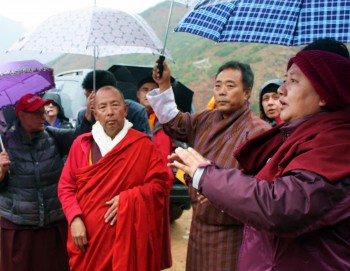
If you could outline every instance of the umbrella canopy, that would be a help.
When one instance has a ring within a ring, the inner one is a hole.
[[[160,54],[163,47],[162,43],[153,30],[142,17],[117,10],[94,6],[94,7],[67,12],[51,16],[34,30],[27,33],[8,49],[9,51],[18,50],[31,50],[43,52],[57,52],[88,55],[99,57],[122,54],[141,53]],[[164,51],[165,56],[171,59],[170,55]]]
[[[35,60],[27,60],[25,61],[20,61],[0,63],[0,109],[7,106],[13,105],[24,95],[29,93],[36,94],[43,92],[54,87],[55,87],[53,72],[53,70]]]
[[[139,81],[152,74],[153,67],[148,66],[140,66],[118,65],[112,65],[108,70],[113,73],[116,78],[118,82],[118,87],[124,94],[125,98],[130,99],[137,101],[136,90],[137,92],[137,85]],[[187,112],[192,112],[192,107],[193,91],[179,81],[172,77],[171,76],[171,81],[173,88],[176,103],[180,111]]]
[[[319,38],[329,37],[345,43],[350,42],[350,0],[199,0],[179,23],[175,30],[177,32],[187,32],[208,38],[218,42],[251,42],[295,46],[308,44]]]
[[[186,5],[187,7],[192,5],[196,0],[173,0],[175,1],[182,4]]]

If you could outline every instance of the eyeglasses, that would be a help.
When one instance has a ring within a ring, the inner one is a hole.
[[[45,110],[41,110],[33,111],[34,112],[24,110],[23,112],[25,112],[25,113],[37,116],[41,116],[47,113],[46,112]]]

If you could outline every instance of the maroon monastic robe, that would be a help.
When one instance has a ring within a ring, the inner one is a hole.
[[[169,190],[167,169],[150,139],[146,136],[134,130],[130,129],[123,140],[95,164],[88,165],[89,156],[92,138],[91,134],[87,134],[80,137],[74,142],[65,167],[61,177],[59,191],[72,185],[64,183],[71,177],[72,171],[76,173],[76,198],[82,213],[82,218],[87,229],[88,244],[85,253],[81,253],[74,244],[70,234],[68,238],[68,249],[72,270],[138,270],[160,270],[161,254],[160,248],[163,240],[163,230],[164,199]],[[117,195],[119,196],[116,226],[111,226],[104,222],[104,216],[109,207],[106,202]],[[60,191],[62,204],[69,221],[73,217],[68,212],[76,210],[69,198]]]
[[[235,152],[235,156],[240,163],[245,173],[250,174],[254,174],[257,179],[264,179],[272,182],[276,177],[281,176],[293,170],[301,169],[311,171],[324,177],[331,182],[335,182],[341,180],[350,174],[349,163],[350,165],[350,143],[348,139],[348,132],[350,129],[350,107],[336,112],[321,113],[302,123],[289,137],[285,142],[280,131],[280,126],[276,127],[265,133],[245,143]]]

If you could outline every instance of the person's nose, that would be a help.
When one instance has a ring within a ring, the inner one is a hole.
[[[107,115],[109,116],[113,115],[113,111],[112,106],[107,106],[106,111]]]
[[[224,85],[222,85],[219,89],[218,93],[219,91],[219,95],[223,96],[227,94],[227,87]]]
[[[273,105],[274,103],[273,102],[273,98],[271,97],[269,97],[267,104],[269,105]]]
[[[285,96],[287,92],[286,87],[286,82],[285,82],[278,88],[277,93],[281,96]]]

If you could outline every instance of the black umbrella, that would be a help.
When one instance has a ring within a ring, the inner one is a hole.
[[[112,65],[108,70],[113,73],[116,78],[118,82],[117,86],[123,93],[126,99],[131,99],[137,101],[136,91],[138,82],[143,79],[147,76],[151,75],[153,67],[149,66],[141,66],[119,65]],[[171,81],[175,97],[175,101],[177,105],[179,110],[185,112],[192,112],[192,107],[193,91],[179,81],[173,77],[171,77]]]

